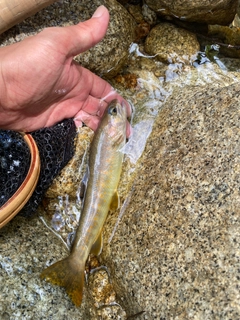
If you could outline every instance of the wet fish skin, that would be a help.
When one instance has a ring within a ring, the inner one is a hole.
[[[117,187],[120,179],[123,157],[122,149],[126,141],[127,110],[125,105],[121,105],[117,100],[113,100],[106,109],[101,121],[100,125],[95,134],[90,148],[89,165],[89,176],[85,195],[84,202],[79,224],[71,251],[70,255],[66,258],[52,265],[43,271],[40,277],[56,285],[63,286],[75,305],[80,306],[82,300],[84,281],[84,276],[85,264],[90,252],[96,254],[100,254],[102,243],[102,229],[112,202],[116,199]]]

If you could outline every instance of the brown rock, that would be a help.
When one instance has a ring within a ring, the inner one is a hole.
[[[114,0],[95,0],[95,6],[93,6],[91,1],[84,3],[84,11],[87,11],[90,16],[99,5],[104,4],[109,9],[110,17],[110,24],[106,35],[102,41],[93,48],[82,54],[75,59],[80,62],[84,66],[88,68],[92,71],[106,78],[110,78],[116,75],[121,69],[126,62],[129,54],[128,50],[135,37],[135,21],[123,6]]]
[[[184,0],[186,1],[178,0],[146,0],[146,4],[158,14],[164,16],[169,16],[173,18],[177,18],[184,21],[204,23],[211,24],[216,24],[227,25],[231,23],[236,13],[238,4],[238,0]]]
[[[181,28],[177,28],[177,27],[169,23],[161,23],[154,27],[150,32],[145,42],[145,51],[151,55],[156,56],[161,61],[169,63],[180,62],[189,63],[193,55],[199,51],[200,47],[196,37],[193,33]]]

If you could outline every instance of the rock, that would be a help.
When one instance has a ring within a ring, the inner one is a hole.
[[[117,1],[123,5],[127,4],[128,0],[119,0]]]
[[[127,60],[129,54],[128,50],[135,37],[135,22],[132,17],[125,8],[120,5],[116,0],[95,0],[95,4],[94,9],[92,1],[84,2],[84,10],[89,10],[89,18],[98,5],[104,4],[109,9],[110,15],[110,24],[105,38],[98,44],[83,54],[79,55],[77,59],[81,64],[96,73],[107,78],[115,76],[120,71]]]
[[[161,23],[151,29],[145,41],[145,51],[149,54],[157,57],[161,61],[169,63],[182,62],[187,63],[191,62],[193,57],[200,49],[200,47],[196,37],[194,34],[184,29],[175,27],[175,26],[169,23]]]
[[[44,226],[37,216],[30,221],[23,217],[17,216],[8,224],[0,230],[0,287],[1,291],[0,296],[0,319],[23,319],[27,317],[31,319],[48,319],[52,318],[61,319],[97,319],[97,313],[94,307],[88,303],[86,297],[83,299],[82,308],[75,307],[62,289],[42,281],[39,278],[41,272],[46,266],[46,262],[51,265],[52,261],[59,260],[66,256],[68,252],[63,244],[59,247],[59,240],[51,231],[44,227]],[[48,257],[50,258],[47,262]]]
[[[142,9],[140,5],[128,5],[127,8],[128,12],[132,15],[137,23],[140,23],[144,21],[143,15],[142,13]]]
[[[214,24],[227,25],[231,23],[236,13],[238,4],[238,0],[212,0],[214,1],[206,0],[190,0],[186,1],[178,0],[177,1],[173,0],[145,0],[146,4],[153,10],[158,14],[166,17],[177,18],[181,20],[192,22],[196,22],[210,24]]]
[[[133,42],[135,35],[135,23],[132,17],[123,6],[114,0],[104,0],[84,1],[84,5],[81,1],[75,0],[74,1],[67,0],[65,1],[57,2],[19,24],[8,31],[0,35],[1,45],[7,45],[22,40],[28,36],[33,35],[41,31],[47,27],[73,25],[90,18],[98,6],[103,4],[109,9],[110,15],[110,24],[105,38],[93,48],[77,56],[76,60],[86,67],[99,75],[107,77],[111,77],[117,74],[121,69],[126,61],[128,54],[129,45]]]
[[[154,11],[150,9],[150,7],[145,4],[143,4],[142,9],[142,13],[145,21],[149,23],[151,25],[155,25],[157,22],[157,15]]]
[[[105,244],[101,258],[110,270],[114,287],[128,315],[140,313],[138,319],[238,319],[240,315],[239,269],[240,245],[239,231],[240,215],[240,195],[239,191],[240,175],[239,141],[240,137],[239,117],[240,113],[239,99],[240,95],[240,87],[238,83],[222,88],[217,88],[210,85],[207,90],[193,87],[177,90],[159,112],[153,130],[138,166],[129,204],[110,243]],[[111,222],[111,215],[106,224],[104,239],[109,239]]]
[[[141,39],[146,37],[150,30],[150,24],[147,22],[145,20],[142,13],[142,9],[140,5],[128,5],[127,8],[128,12],[132,15],[137,24],[136,28],[135,29],[135,42],[141,42]]]
[[[215,25],[209,25],[208,28],[208,35],[215,39],[218,38],[221,45],[219,46],[220,50],[220,52],[224,54],[226,56],[236,58],[240,58],[240,31],[239,27],[232,26],[232,27],[223,26]]]

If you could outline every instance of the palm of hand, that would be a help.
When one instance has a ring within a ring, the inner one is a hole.
[[[0,127],[7,129],[11,129],[25,131],[32,131],[45,126],[50,126],[66,118],[74,117],[76,125],[80,126],[82,122],[95,130],[107,104],[103,100],[105,96],[110,96],[109,100],[116,98],[123,100],[111,87],[108,83],[73,61],[74,55],[84,51],[99,41],[104,35],[106,31],[108,22],[108,14],[107,10],[102,8],[102,17],[93,18],[76,26],[64,28],[49,28],[35,36],[28,38],[21,42],[8,47],[1,48],[0,52],[3,88],[0,99]],[[94,36],[92,30],[98,28],[98,36]]]

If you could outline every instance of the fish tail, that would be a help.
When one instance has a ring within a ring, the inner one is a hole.
[[[70,256],[62,260],[55,263],[47,268],[41,273],[40,278],[45,280],[51,283],[65,288],[66,291],[72,301],[76,306],[80,306],[82,299],[83,294],[84,278],[85,262],[79,262],[79,259],[74,259],[74,256]]]

